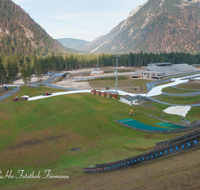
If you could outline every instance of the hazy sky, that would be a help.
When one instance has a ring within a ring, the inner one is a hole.
[[[98,37],[106,34],[112,29],[116,26],[122,21],[127,18],[132,9],[136,8],[139,4],[140,5],[148,0],[12,0],[18,5],[22,7],[39,25],[45,29],[47,33],[55,39],[62,38],[74,38],[86,40],[91,41]]]

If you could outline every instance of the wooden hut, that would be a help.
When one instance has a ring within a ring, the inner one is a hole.
[[[91,94],[96,94],[96,90],[91,90]]]
[[[115,99],[119,98],[118,97],[118,94],[112,94],[112,98]]]
[[[110,93],[108,93],[107,92],[106,97],[111,98],[112,96],[112,94]]]
[[[102,96],[101,95],[101,91],[96,91],[96,95]]]
[[[102,92],[101,95],[102,97],[106,97],[107,92],[106,94],[106,92]]]

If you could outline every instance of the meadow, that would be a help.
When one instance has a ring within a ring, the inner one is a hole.
[[[120,76],[118,78],[118,88],[127,92],[134,93],[145,93],[149,92],[147,90],[146,83],[151,82],[151,80],[137,79],[130,79],[130,77]],[[101,78],[88,81],[90,86],[95,89],[104,89],[107,87],[114,89],[115,89],[116,78],[114,77],[110,77],[112,78]]]
[[[121,103],[117,100],[89,94],[72,94],[70,95],[65,95],[34,101],[25,101],[12,103],[0,104],[0,168],[4,176],[7,170],[13,170],[13,175],[19,175],[17,171],[23,169],[26,173],[39,172],[44,175],[44,170],[51,170],[53,175],[69,175],[70,179],[7,179],[0,179],[0,189],[6,190],[15,189],[77,189],[83,186],[87,187],[87,179],[93,179],[92,182],[103,183],[103,179],[112,174],[86,175],[82,173],[82,168],[92,165],[114,161],[134,156],[140,154],[153,148],[155,143],[169,139],[183,134],[184,133],[174,134],[149,134],[136,131],[126,128],[112,121],[115,119],[119,120],[131,117],[136,120],[153,126],[160,121],[146,116],[145,112],[161,118],[162,112],[167,106],[153,103],[153,106],[139,106],[132,107]],[[21,87],[19,93],[14,95],[27,95],[31,96],[40,95],[46,91],[45,86],[39,89],[35,89],[28,87]],[[192,108],[188,115],[193,119],[197,117],[199,108]],[[180,122],[181,117],[165,114],[164,117],[172,121]],[[129,116],[129,109],[133,110],[134,116]],[[48,88],[47,91],[56,91],[58,90]],[[109,185],[109,189],[116,189]],[[113,177],[120,173],[116,172]],[[127,172],[124,169],[122,173]]]

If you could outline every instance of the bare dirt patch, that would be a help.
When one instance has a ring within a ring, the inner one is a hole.
[[[89,84],[88,82],[76,82],[72,80],[64,80],[60,82],[56,82],[55,85],[68,88],[83,89],[92,89],[92,88]]]

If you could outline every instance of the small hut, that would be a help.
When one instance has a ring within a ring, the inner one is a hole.
[[[111,98],[112,96],[112,94],[110,93],[108,93],[107,92],[106,97]]]
[[[101,95],[102,97],[106,97],[107,92],[106,94],[106,92],[102,92]]]
[[[91,90],[91,94],[96,94],[96,90]]]
[[[101,91],[96,91],[96,95],[102,96],[101,95]]]
[[[112,98],[115,99],[119,98],[118,97],[118,94],[112,94]]]

